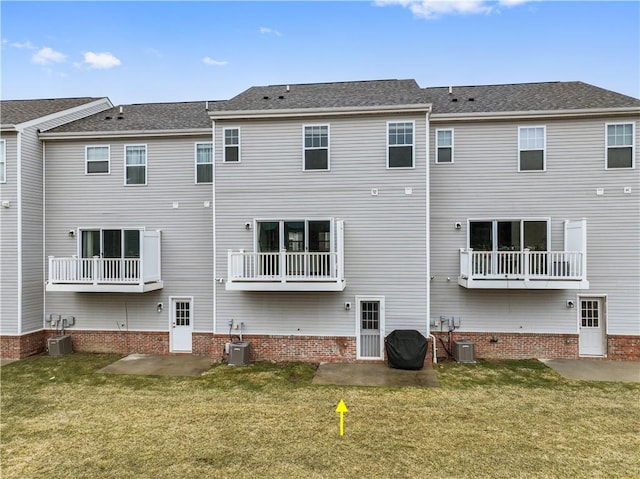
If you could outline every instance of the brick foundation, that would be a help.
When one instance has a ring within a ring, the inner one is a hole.
[[[492,333],[462,332],[456,331],[453,335],[453,340],[469,340],[473,342],[476,358],[485,359],[525,359],[534,358],[557,359],[580,359],[579,352],[579,336],[575,334],[512,333]],[[608,336],[607,341],[608,345],[607,354],[603,359],[640,361],[640,336]],[[448,347],[448,333],[433,332],[434,336],[441,338]],[[437,345],[438,357],[442,358],[446,356],[446,352],[438,339]]]
[[[36,354],[40,353],[46,350],[45,331],[42,330],[18,336],[0,336],[0,357],[4,359],[21,359]]]
[[[243,340],[250,342],[249,356],[251,360],[263,360],[283,362],[290,361],[317,362],[356,362],[356,340],[352,337],[330,336],[294,336],[244,335]],[[229,335],[214,335],[211,342],[211,356],[214,361],[220,361],[225,359],[224,346],[229,340]]]

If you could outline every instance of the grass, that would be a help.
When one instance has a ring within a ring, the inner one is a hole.
[[[311,386],[315,365],[258,363],[241,369],[218,365],[201,377],[177,378],[99,374],[96,370],[116,360],[119,356],[77,353],[59,358],[36,356],[1,368],[1,478],[284,478],[439,478],[640,477],[640,385],[565,380],[537,361],[483,362],[474,365],[449,363],[437,366],[440,389]],[[339,437],[335,405],[343,398],[350,410],[345,416],[345,436]]]

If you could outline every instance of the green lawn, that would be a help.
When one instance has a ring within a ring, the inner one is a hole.
[[[276,365],[262,363],[239,369],[218,364],[202,377],[186,378],[104,375],[95,371],[117,359],[117,355],[75,354],[59,358],[37,356],[1,367],[1,477],[5,479],[96,478],[472,478],[556,477],[565,478],[640,477],[640,384],[567,381],[537,361],[485,362],[464,365],[449,363],[437,367],[441,387],[436,389],[311,386],[314,365],[300,364]],[[339,437],[339,417],[334,408],[341,398],[346,402],[345,436]]]

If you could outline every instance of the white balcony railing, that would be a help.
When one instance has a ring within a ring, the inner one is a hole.
[[[510,281],[509,287],[522,287],[513,282],[547,282],[544,288],[553,288],[553,282],[561,282],[566,285],[570,282],[586,282],[586,254],[578,251],[531,251],[527,249],[523,251],[474,251],[470,249],[460,249],[460,284],[469,287],[483,287],[483,280],[486,287],[500,287],[499,281]],[[475,285],[470,285],[477,281]]]
[[[118,284],[134,284],[142,282],[141,269],[141,262],[139,258],[110,259],[97,257],[88,258],[69,257],[65,258],[49,257],[49,283],[53,284],[68,283],[78,283],[99,284],[103,283]]]

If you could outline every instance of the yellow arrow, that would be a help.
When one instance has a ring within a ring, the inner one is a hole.
[[[339,413],[340,415],[340,436],[344,436],[344,413],[348,412],[346,405],[342,399],[341,399],[336,408],[335,411]]]

